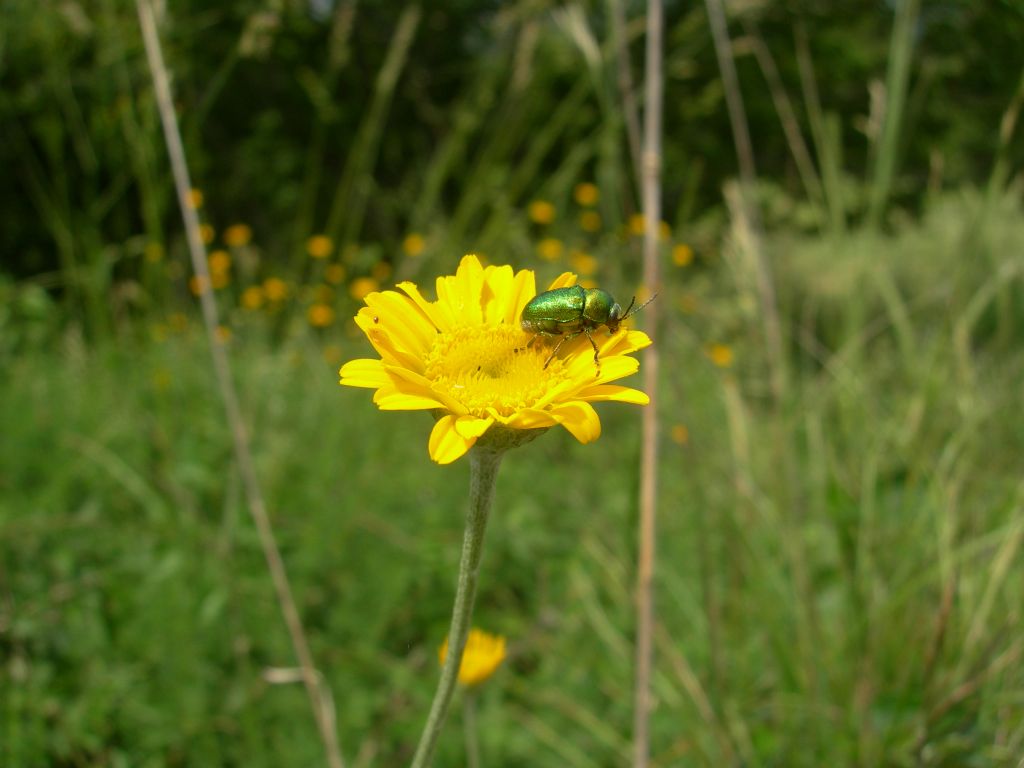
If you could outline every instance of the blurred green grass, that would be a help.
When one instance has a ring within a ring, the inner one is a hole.
[[[843,2],[830,8],[766,3],[729,9],[762,180],[757,191],[780,304],[788,387],[775,399],[747,233],[720,202],[735,165],[705,19],[699,9],[672,7],[668,17],[664,285],[659,296],[662,442],[652,765],[1018,766],[1024,750],[1023,494],[1024,240],[1016,119],[1024,94],[1015,62],[1019,9],[952,4],[904,14],[889,43],[894,15]],[[367,393],[337,387],[338,363],[370,352],[349,320],[367,290],[451,272],[463,250],[538,271],[540,285],[567,268],[627,299],[634,289],[639,239],[608,10],[521,3],[428,8],[394,1],[369,6],[338,2],[327,19],[298,4],[174,4],[163,30],[208,235],[219,307],[269,506],[317,663],[335,697],[341,743],[352,766],[407,762],[432,696],[454,585],[469,468],[429,463],[425,414],[376,412]],[[5,259],[0,298],[0,766],[316,765],[323,756],[301,685],[277,683],[294,662],[261,552],[247,514],[202,336],[131,2],[9,3],[0,30],[0,162],[18,182],[0,190]],[[480,693],[480,734],[485,765],[627,765],[632,717],[633,607],[638,418],[629,408],[603,407],[604,437],[587,447],[557,429],[505,459],[484,562],[476,624],[509,637],[510,659]],[[776,100],[780,84],[808,116],[795,118],[815,156],[796,176]],[[457,706],[436,763],[464,762]],[[779,83],[763,85],[757,43],[775,55]],[[637,55],[639,9],[630,5],[626,33]],[[911,55],[884,81],[888,58]],[[903,120],[883,126],[881,104]]]
[[[850,240],[824,251],[817,238],[769,240],[780,256],[784,316],[796,318],[789,398],[774,405],[767,394],[757,314],[742,312],[742,278],[726,267],[706,272],[702,283],[670,273],[663,301],[663,455],[657,598],[659,625],[652,728],[655,764],[1014,765],[1024,744],[1021,539],[1024,534],[1021,311],[1022,220],[1017,202],[994,208],[980,232],[974,225],[984,199],[961,196],[897,234]],[[289,646],[240,490],[199,327],[190,320],[156,342],[144,334],[94,346],[70,330],[54,345],[7,357],[0,401],[0,550],[3,556],[1,756],[5,765],[305,765],[321,758],[302,688],[268,683],[265,670],[292,666]],[[270,509],[319,667],[335,693],[342,743],[354,765],[401,765],[415,742],[437,675],[436,650],[446,631],[460,538],[468,466],[436,467],[426,456],[429,419],[418,413],[378,413],[364,391],[342,389],[315,333],[294,334],[283,343],[268,332],[234,335],[230,345]],[[589,447],[556,430],[505,460],[486,554],[476,624],[510,637],[511,659],[481,693],[480,728],[485,758],[502,765],[614,765],[626,762],[631,718],[633,512],[636,494],[637,418],[625,408],[605,407],[603,438]],[[707,339],[727,333],[734,360],[720,368],[705,356]],[[459,728],[443,736],[439,765],[462,762]],[[368,353],[355,339],[341,342],[345,359]],[[1015,279],[978,259],[989,248]],[[1010,316],[998,311],[1001,290],[1010,291]],[[892,309],[894,284],[904,308]]]

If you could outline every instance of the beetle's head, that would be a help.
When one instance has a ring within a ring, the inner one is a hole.
[[[628,317],[635,301],[635,296],[624,313],[620,304],[614,302],[610,310],[606,324],[610,333],[614,333],[618,330],[620,323]]]
[[[656,298],[656,294],[642,304],[634,308],[636,297],[634,296],[624,313],[618,303],[614,304],[609,314],[607,325],[612,333],[617,331],[621,323],[640,310],[648,305]]]

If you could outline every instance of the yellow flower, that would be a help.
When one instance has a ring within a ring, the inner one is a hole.
[[[188,193],[187,198],[187,202],[190,208],[195,209],[202,207],[204,200],[203,192],[197,188],[193,188]]]
[[[200,238],[204,244],[209,244],[213,242],[216,234],[215,228],[209,224],[201,224],[199,230]]]
[[[689,439],[689,431],[686,425],[680,423],[674,425],[671,430],[671,436],[673,441],[679,445],[684,445],[688,443]]]
[[[224,325],[218,325],[215,330],[216,337],[223,343],[227,343],[232,337],[232,332],[230,328]]]
[[[278,302],[284,300],[288,294],[288,287],[285,281],[276,277],[268,277],[263,284],[263,290],[266,298],[272,302]]]
[[[209,281],[201,276],[196,275],[189,278],[189,288],[193,295],[198,296],[208,290],[209,285]]]
[[[330,366],[336,366],[340,364],[343,356],[343,352],[341,347],[337,345],[326,345],[322,351],[323,358]]]
[[[412,282],[399,283],[398,290],[369,293],[355,320],[382,358],[349,361],[340,369],[341,385],[375,389],[374,402],[383,410],[431,410],[437,419],[428,443],[431,459],[444,465],[459,458],[494,426],[496,430],[489,440],[503,439],[510,431],[541,430],[560,424],[583,444],[598,439],[602,425],[591,402],[616,401],[645,405],[650,401],[643,392],[610,383],[637,372],[640,363],[629,354],[652,343],[644,333],[621,328],[615,333],[593,332],[599,351],[599,365],[595,365],[593,350],[585,334],[563,345],[559,354],[545,366],[552,349],[544,343],[531,343],[532,337],[519,326],[523,307],[537,294],[534,273],[526,269],[514,274],[511,266],[482,266],[474,255],[464,257],[455,275],[437,278],[437,301],[427,301]],[[551,289],[575,285],[575,275],[566,272],[552,282]]]
[[[308,311],[307,316],[310,325],[320,328],[326,327],[330,325],[334,322],[335,314],[333,308],[325,304],[318,304],[311,305]]]
[[[324,279],[329,283],[335,285],[340,284],[344,279],[346,274],[345,267],[337,263],[326,266],[324,273]]]
[[[328,257],[333,252],[333,242],[330,237],[323,235],[315,235],[307,239],[306,248],[307,252],[311,257],[319,259]]]
[[[222,290],[230,284],[230,273],[225,271],[226,272],[212,272],[210,278],[212,287],[216,290]]]
[[[596,232],[600,230],[602,225],[602,220],[600,214],[595,211],[583,211],[579,217],[579,224],[582,229],[587,232]]]
[[[459,683],[465,686],[475,686],[487,680],[496,670],[506,657],[506,640],[503,636],[490,634],[479,629],[471,629],[468,634],[458,674]],[[447,637],[439,649],[439,659],[441,666],[445,663],[448,647]]]
[[[599,198],[599,192],[598,188],[594,183],[584,182],[576,185],[573,192],[575,201],[580,205],[587,207],[595,205]]]
[[[406,255],[411,257],[415,257],[421,254],[425,247],[425,240],[423,236],[417,233],[411,233],[403,239],[402,248]]]
[[[591,276],[597,271],[598,263],[597,259],[593,256],[582,251],[573,251],[570,258],[570,263],[573,269],[582,276]]]
[[[371,277],[360,277],[353,280],[349,287],[350,295],[356,300],[363,300],[366,296],[380,289],[378,281]]]
[[[231,257],[227,251],[220,249],[211,252],[208,258],[209,270],[213,275],[229,272],[231,265]]]
[[[543,200],[534,200],[529,203],[528,208],[528,215],[531,220],[538,224],[549,224],[554,220],[556,211],[555,206],[550,202]]]
[[[246,245],[251,241],[252,235],[252,231],[250,227],[243,223],[239,223],[229,226],[224,232],[224,241],[230,247],[242,247]]]
[[[645,235],[645,216],[641,213],[637,213],[630,216],[627,225],[628,232],[634,236],[641,237]],[[671,236],[671,230],[667,222],[660,220],[658,228],[659,239],[666,240]]]
[[[692,248],[688,244],[683,243],[675,245],[672,249],[672,259],[674,264],[680,267],[684,267],[692,263],[694,256]]]
[[[705,351],[706,354],[713,364],[721,368],[726,368],[731,366],[734,360],[734,354],[732,349],[728,345],[717,343],[709,345]]]
[[[241,303],[244,308],[250,310],[254,310],[259,309],[263,304],[265,299],[263,287],[255,285],[246,288],[241,295]]]
[[[543,238],[537,245],[537,251],[541,258],[550,261],[556,261],[562,256],[564,249],[563,243],[558,238]]]

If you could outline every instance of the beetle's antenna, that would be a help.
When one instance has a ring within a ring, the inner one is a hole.
[[[635,302],[635,295],[626,312],[620,320],[620,322],[625,320],[634,314],[635,314],[652,302],[657,298],[657,294],[653,294],[647,301],[633,309],[633,306]]]

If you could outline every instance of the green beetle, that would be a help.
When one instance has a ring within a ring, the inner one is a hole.
[[[634,310],[635,296],[624,313],[621,307],[607,291],[600,289],[586,289],[577,285],[541,292],[526,304],[521,315],[521,327],[525,332],[535,334],[528,347],[539,337],[561,337],[544,364],[546,369],[564,342],[582,334],[586,335],[594,349],[594,360],[599,369],[599,351],[591,333],[602,325],[606,325],[611,333],[616,332],[622,322],[651,302],[655,296]]]

